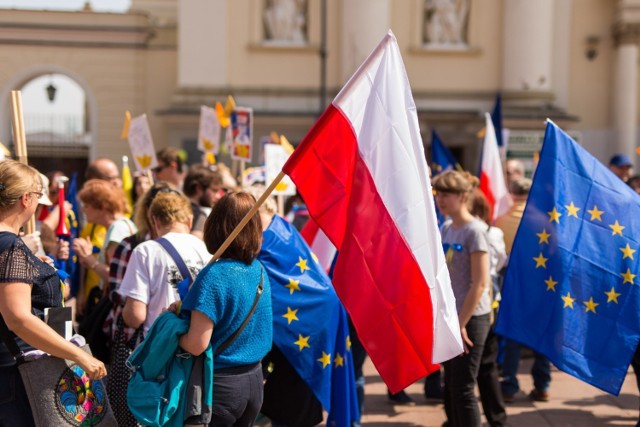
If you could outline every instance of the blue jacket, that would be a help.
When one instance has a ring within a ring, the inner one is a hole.
[[[203,374],[199,385],[190,380],[194,359],[192,355],[183,351],[179,346],[179,338],[189,330],[189,320],[182,319],[171,312],[165,312],[156,319],[144,340],[136,349],[127,361],[132,372],[127,391],[127,400],[130,411],[140,423],[146,426],[182,426],[188,416],[187,409],[191,404],[187,402],[187,395],[202,396],[202,401],[195,404],[203,411],[210,411],[212,405],[213,369],[213,356],[211,345],[205,350]],[[201,387],[203,394],[188,389]]]

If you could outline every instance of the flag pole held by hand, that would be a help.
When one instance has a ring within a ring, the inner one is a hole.
[[[238,235],[255,214],[257,213],[259,209],[275,188],[281,181],[286,174],[282,171],[280,172],[259,198],[256,203],[240,222],[219,248],[218,248],[209,263],[212,263],[218,260],[231,243]]]

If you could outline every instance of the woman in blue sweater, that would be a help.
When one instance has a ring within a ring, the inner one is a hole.
[[[182,310],[191,312],[190,330],[180,338],[180,346],[191,354],[200,355],[211,342],[213,351],[237,331],[249,313],[256,297],[258,285],[262,282],[263,292],[258,300],[255,311],[242,331],[227,348],[214,358],[214,385],[212,426],[252,426],[260,409],[263,398],[263,380],[260,360],[270,351],[272,340],[272,318],[271,295],[268,278],[260,264],[256,259],[262,244],[262,227],[260,218],[257,214],[249,222],[218,260],[202,269],[182,304]],[[247,193],[239,192],[226,195],[216,203],[204,226],[204,240],[210,253],[215,252],[255,203],[255,199]]]

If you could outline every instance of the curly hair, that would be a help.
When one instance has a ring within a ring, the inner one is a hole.
[[[148,211],[148,215],[160,223],[161,225],[166,226],[175,223],[180,223],[189,225],[193,217],[193,213],[190,201],[182,194],[176,191],[158,192],[152,201]]]
[[[114,214],[121,214],[126,212],[127,206],[126,196],[121,188],[115,187],[109,182],[101,179],[91,179],[84,184],[78,195],[79,200],[85,205],[89,205],[96,209],[105,211]]]

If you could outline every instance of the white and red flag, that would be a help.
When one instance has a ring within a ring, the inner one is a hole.
[[[337,293],[350,315],[363,345],[390,390],[396,392],[434,371],[439,363],[459,355],[463,350],[454,298],[438,229],[431,186],[413,98],[395,36],[390,31],[344,87],[294,152],[283,169],[295,182],[312,217],[339,251],[333,279]]]
[[[496,134],[491,117],[489,113],[485,113],[486,124],[482,155],[482,159],[480,175],[480,188],[488,200],[491,211],[491,219],[494,220],[508,211],[511,205],[512,201],[506,187],[500,155],[498,147]]]

